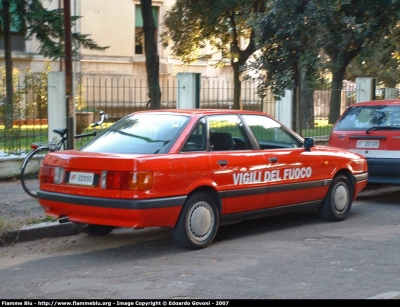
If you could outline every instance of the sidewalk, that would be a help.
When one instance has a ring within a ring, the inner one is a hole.
[[[20,181],[15,179],[7,181],[0,181],[0,246],[17,242],[29,241],[49,237],[74,235],[80,232],[76,228],[73,223],[65,223],[61,224],[53,219],[46,218],[43,210],[36,199],[29,196],[23,190]]]

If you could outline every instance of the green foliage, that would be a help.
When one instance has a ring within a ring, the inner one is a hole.
[[[12,26],[14,31],[25,34],[27,40],[34,38],[40,43],[38,53],[44,56],[55,60],[64,56],[65,48],[63,43],[65,34],[64,27],[64,18],[62,9],[47,10],[43,5],[41,0],[9,0],[10,5],[10,9],[6,11],[2,10],[4,2],[0,2],[1,18],[10,22],[7,26],[0,22],[1,30],[9,28]],[[12,102],[10,97],[14,97],[11,76],[12,67],[11,54],[12,47],[8,46],[5,51],[7,93],[3,109],[6,128],[11,130],[13,117],[12,110]],[[93,50],[104,50],[108,48],[99,46],[90,38],[88,34],[72,33],[71,38],[75,52],[81,47]],[[73,27],[80,16],[71,16],[71,27]],[[6,36],[4,41],[10,41],[9,31],[3,31]],[[39,106],[40,113],[44,108],[44,103]],[[42,101],[42,95],[38,98]]]
[[[323,74],[332,73],[331,90],[341,90],[346,70],[350,62],[359,55],[365,47],[366,54],[374,56],[372,47],[380,49],[382,57],[377,57],[384,63],[389,63],[393,44],[397,44],[398,39],[390,40],[381,39],[392,34],[400,18],[400,1],[384,0],[377,5],[376,1],[368,0],[364,1],[352,0],[303,0],[294,2],[290,0],[272,0],[268,2],[269,10],[264,16],[259,24],[261,51],[258,58],[248,68],[260,70],[259,76],[262,80],[260,92],[271,87],[276,98],[283,96],[285,89],[292,89],[298,86],[314,89],[319,84]],[[330,123],[335,122],[340,113],[340,95],[331,95],[329,119]]]
[[[225,65],[224,60],[238,61],[239,57],[239,38],[244,40],[248,46],[252,40],[254,20],[258,14],[264,11],[264,1],[244,0],[224,0],[220,1],[208,0],[201,1],[189,0],[177,0],[170,10],[165,13],[163,20],[163,25],[165,30],[162,34],[162,42],[164,47],[171,45],[174,52],[184,63],[191,63],[198,60],[206,60],[211,58],[216,54],[221,54],[222,58],[218,65]],[[206,48],[209,46],[213,48]]]
[[[14,116],[20,114],[21,110],[21,102],[22,90],[21,92],[18,85],[19,81],[20,72],[18,69],[14,68],[12,72],[12,84],[14,92],[13,99],[13,108]],[[0,95],[2,98],[6,96],[6,72],[5,67],[0,67]],[[1,104],[3,105],[0,105],[0,122],[1,124],[1,119],[3,119],[5,115],[5,105]]]
[[[346,70],[350,62],[360,54],[363,49],[370,44],[373,45],[390,33],[391,29],[396,26],[400,18],[400,1],[384,0],[377,5],[376,1],[369,0],[365,1],[348,0],[344,1],[332,0],[325,0],[317,1],[310,1],[309,8],[313,14],[310,14],[310,23],[320,30],[316,36],[316,45],[330,58],[329,68],[332,73],[332,90],[341,90]],[[329,121],[332,125],[340,115],[340,95],[332,95],[332,99],[330,103]]]
[[[76,83],[76,89],[75,102],[75,106],[77,111],[82,111],[86,109],[87,109],[87,103],[84,97],[84,93],[85,89],[83,85],[81,84]],[[87,111],[89,111],[88,109]]]
[[[13,69],[13,100],[12,98],[13,106],[12,105],[13,112],[13,119],[27,119],[31,117],[38,118],[47,118],[47,105],[48,101],[47,96],[47,76],[51,69],[49,61],[46,61],[43,71],[38,74],[27,68],[22,73],[16,68]],[[5,76],[5,67],[0,67],[0,95],[4,96],[6,95]],[[0,119],[5,115],[0,108]],[[23,82],[20,83],[21,76],[23,76]]]
[[[255,71],[264,71],[268,73],[259,73],[257,77],[263,81],[260,84],[260,93],[270,88],[276,99],[283,97],[286,89],[293,89],[299,85],[301,80],[302,86],[308,89],[316,89],[323,79],[323,70],[321,70],[321,62],[320,49],[315,45],[315,40],[318,30],[310,23],[310,19],[308,7],[310,1],[306,0],[298,1],[294,2],[290,0],[269,1],[269,10],[263,17],[258,26],[260,33],[260,39],[259,43],[262,47],[261,51],[254,60],[248,64],[247,69]]]
[[[25,68],[24,87],[20,91],[26,95],[26,100],[27,100],[24,118],[29,118],[29,114],[35,114],[34,118],[47,118],[48,98],[48,73],[52,71],[49,61],[46,61],[43,70],[39,74],[35,73],[29,68]]]
[[[389,35],[384,36],[377,40],[373,38],[368,40],[358,56],[354,59],[350,63],[346,71],[346,79],[354,81],[358,77],[373,77],[378,79],[379,84],[387,87],[394,88],[398,84],[400,84],[400,26],[396,24],[391,30]]]
[[[171,46],[173,53],[187,65],[196,61],[206,61],[217,55],[218,60],[215,67],[223,67],[226,63],[230,63],[234,72],[234,108],[241,108],[240,93],[241,79],[239,78],[241,69],[252,53],[256,51],[255,37],[256,33],[254,29],[255,22],[266,9],[266,2],[262,0],[204,0],[200,1],[194,0],[177,0],[173,6],[165,14],[163,20],[163,27],[165,31],[161,34],[162,42],[164,47]]]
[[[48,10],[44,8],[40,0],[32,0],[28,1],[20,0],[12,0],[18,2],[18,10],[15,12],[21,20],[25,21],[21,26],[23,32],[27,34],[26,39],[36,38],[40,43],[38,53],[44,56],[52,59],[56,59],[64,57],[64,18],[63,9],[58,9]],[[88,34],[72,33],[72,41],[75,52],[81,47],[91,50],[97,50],[101,51],[106,49],[109,47],[102,47],[98,45],[90,38]],[[71,16],[71,27],[73,28],[80,16]]]
[[[48,10],[43,5],[43,1],[37,0],[10,0],[12,9],[10,13],[13,24],[13,28],[17,31],[26,35],[26,41],[34,38],[39,41],[40,45],[38,53],[51,59],[56,59],[64,57],[65,52],[64,43],[64,22],[63,9],[58,9]],[[109,46],[103,47],[98,45],[90,38],[88,34],[72,33],[71,36],[73,47],[73,52],[75,52],[81,47],[91,50],[97,50],[102,51],[110,47]],[[73,29],[77,21],[82,16],[71,16],[71,28]]]

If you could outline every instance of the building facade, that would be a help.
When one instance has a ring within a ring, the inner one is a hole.
[[[71,15],[81,16],[71,31],[87,34],[100,46],[110,46],[104,51],[99,51],[80,49],[73,60],[73,72],[83,75],[115,75],[136,78],[146,78],[145,59],[143,41],[142,20],[139,0],[70,0]],[[202,62],[194,63],[190,65],[184,65],[178,58],[174,57],[170,48],[164,48],[158,38],[157,42],[160,60],[160,79],[174,76],[179,72],[190,72],[201,73],[203,78],[216,78],[224,80],[230,80],[232,76],[232,69],[228,66],[221,68],[215,68],[218,58]],[[29,67],[33,72],[40,72],[44,66],[45,58],[37,53],[39,44],[36,40],[25,41],[18,33],[13,33],[12,41],[13,47],[13,66],[21,71]],[[157,36],[159,38],[162,31],[162,18],[165,12],[174,4],[175,0],[152,0]],[[63,8],[63,0],[42,0],[49,9]],[[63,71],[63,59],[51,62],[52,71]],[[4,66],[4,45],[0,43],[0,66]]]

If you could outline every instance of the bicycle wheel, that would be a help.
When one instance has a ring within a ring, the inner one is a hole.
[[[41,147],[29,153],[24,160],[21,168],[21,172],[20,177],[22,186],[25,192],[29,195],[36,198],[37,196],[37,192],[39,189],[39,174],[40,166],[46,154],[52,150],[46,147]]]

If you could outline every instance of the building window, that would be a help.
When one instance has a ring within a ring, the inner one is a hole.
[[[12,50],[15,51],[20,51],[24,52],[25,50],[25,37],[24,33],[20,30],[20,27],[21,21],[16,13],[16,9],[17,9],[15,1],[11,0],[10,3],[10,35]],[[4,41],[2,38],[0,41],[0,49],[4,51]],[[3,28],[4,27],[1,13],[0,15],[0,22],[2,23],[1,28]],[[4,32],[0,31],[0,36],[3,37],[3,33]],[[2,10],[2,4],[3,2],[1,0],[0,7]]]
[[[141,6],[139,5],[135,5],[135,54],[144,54],[144,39],[143,24],[143,20],[141,10]],[[152,7],[153,12],[153,16],[155,24],[155,36],[157,39],[158,31],[158,15],[159,7],[155,6]]]

